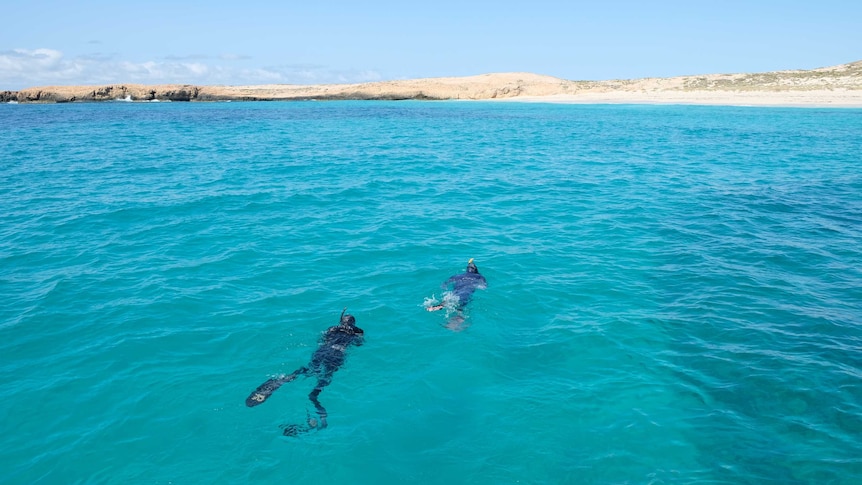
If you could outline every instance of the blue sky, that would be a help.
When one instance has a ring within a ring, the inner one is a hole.
[[[0,35],[0,90],[37,86],[120,83],[263,84],[274,83],[313,84],[474,75],[493,72],[530,72],[574,80],[593,80],[817,68],[862,60],[862,2],[846,0],[794,1],[645,1],[607,0],[587,2],[535,0],[518,2],[460,0],[341,2],[326,0],[304,1],[183,2],[155,0],[145,2],[29,0],[23,3],[0,0],[4,17]]]

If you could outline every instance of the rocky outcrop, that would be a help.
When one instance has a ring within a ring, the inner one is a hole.
[[[58,86],[31,88],[15,92],[11,91],[4,92],[5,97],[0,99],[5,102],[14,101],[25,103],[54,103],[120,100],[133,101],[191,101],[197,99],[200,88],[192,85],[121,85],[91,86]]]

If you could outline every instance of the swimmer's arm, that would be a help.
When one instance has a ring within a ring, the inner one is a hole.
[[[487,289],[487,280],[483,277],[480,275],[479,283],[477,284],[477,288],[482,289]]]
[[[356,327],[355,330],[355,336],[352,342],[354,345],[359,346],[363,345],[364,341],[364,331],[360,328]]]

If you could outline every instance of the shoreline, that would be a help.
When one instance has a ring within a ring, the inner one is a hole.
[[[651,105],[690,105],[713,106],[762,107],[846,108],[862,108],[862,92],[839,92],[822,90],[802,93],[792,92],[676,92],[646,93],[628,92],[602,93],[586,93],[577,95],[528,96],[498,100],[508,102],[574,104],[628,104]]]
[[[255,101],[281,101],[286,102],[309,101],[348,101],[352,100],[373,101],[405,101],[409,100],[432,101],[469,101],[515,103],[538,103],[596,105],[602,104],[720,106],[751,107],[824,108],[862,109],[862,92],[848,94],[829,91],[819,91],[800,94],[791,92],[757,93],[712,92],[670,93],[605,93],[557,94],[537,96],[522,96],[503,98],[449,98],[445,99],[364,97],[360,98],[318,98],[314,97],[302,98],[252,99],[238,98],[199,100],[147,99],[130,100],[126,99],[76,100],[64,101],[48,100],[34,101],[0,100],[0,104],[21,105],[33,104],[98,103],[122,103],[181,102],[186,101],[206,103]]]
[[[478,100],[594,104],[680,104],[703,105],[820,107],[862,107],[862,60],[852,63],[810,70],[796,70],[741,74],[717,74],[624,80],[588,81],[574,81],[530,73],[498,73],[473,76],[389,81],[355,84],[305,85],[272,84],[243,86],[205,86],[186,84],[149,85],[127,84],[34,87],[16,91],[0,91],[0,103],[49,103],[127,101],[137,102],[162,101],[210,102],[219,101],[380,100]]]

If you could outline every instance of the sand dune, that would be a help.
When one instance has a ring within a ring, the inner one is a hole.
[[[812,70],[795,70],[740,74],[717,74],[625,80],[575,81],[529,73],[501,73],[462,77],[415,79],[357,84],[220,86],[119,84],[96,86],[50,86],[0,92],[0,102],[72,102],[114,100],[149,101],[299,100],[397,100],[408,99],[431,100],[498,100],[579,103],[658,103],[748,105],[823,106],[862,107],[862,61]]]

